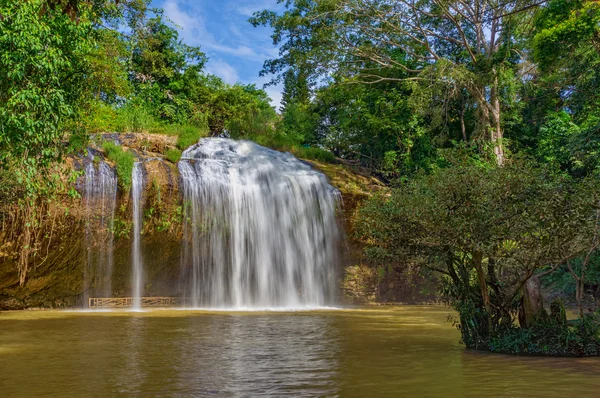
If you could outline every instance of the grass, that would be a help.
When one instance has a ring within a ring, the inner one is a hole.
[[[334,163],[336,160],[335,156],[330,152],[321,148],[294,146],[290,152],[296,156],[303,159],[316,160],[321,162],[330,163]]]
[[[170,150],[165,155],[167,159],[175,163],[179,160],[182,151],[198,142],[200,138],[207,136],[208,127],[205,120],[195,122],[191,120],[187,122],[194,124],[171,124],[160,120],[144,107],[132,104],[117,108],[99,103],[94,105],[85,121],[86,131],[91,133],[98,132],[143,132],[173,136],[177,136],[177,150]],[[330,152],[321,148],[304,146],[299,142],[299,138],[280,133],[274,134],[263,134],[247,137],[261,145],[281,151],[287,151],[299,158],[327,163],[335,163],[335,156]],[[118,165],[119,161],[127,163],[123,158],[128,156],[120,154],[115,149],[111,148],[116,153],[112,155],[121,160],[114,162]],[[127,171],[129,166],[125,165],[123,170]],[[74,141],[75,145],[80,144]]]
[[[177,142],[177,147],[181,150],[188,148],[188,147],[197,143],[201,137],[207,135],[201,129],[196,127],[190,126],[184,126],[179,132]]]
[[[106,154],[107,158],[115,164],[119,184],[123,190],[127,191],[130,189],[132,181],[132,173],[135,161],[134,155],[130,152],[124,151],[122,147],[111,141],[105,141],[102,146]]]
[[[315,160],[326,163],[335,163],[336,159],[333,153],[321,148],[304,146],[296,142],[292,138],[282,134],[277,134],[273,135],[262,135],[249,138],[260,145],[281,151],[289,152],[299,158],[309,160]]]
[[[182,151],[178,149],[170,149],[166,151],[165,155],[166,159],[173,163],[177,163],[180,159],[182,154]]]
[[[208,127],[203,120],[198,121],[190,120],[186,123],[182,124],[174,124],[160,119],[153,115],[151,111],[143,106],[131,104],[121,107],[115,107],[101,103],[93,103],[88,113],[83,120],[86,132],[91,133],[113,132],[122,133],[145,133],[160,134],[172,136],[178,136],[177,147],[182,150],[194,144],[202,137],[207,135]]]

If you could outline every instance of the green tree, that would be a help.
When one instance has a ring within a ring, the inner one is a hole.
[[[463,340],[467,346],[486,347],[493,336],[498,336],[512,328],[518,311],[523,315],[520,319],[522,327],[530,327],[544,315],[538,281],[542,269],[556,270],[557,266],[588,251],[591,241],[597,242],[597,221],[596,217],[598,184],[595,179],[578,183],[566,175],[527,162],[514,160],[501,167],[469,159],[471,155],[446,153],[449,166],[407,182],[392,192],[391,196],[380,196],[371,200],[361,209],[358,233],[381,261],[410,263],[440,273],[446,282],[445,294],[460,314],[460,324]]]
[[[86,84],[89,68],[88,57],[93,48],[92,22],[91,7],[85,3],[67,13],[62,7],[51,7],[43,0],[32,0],[21,2],[4,2],[0,4],[0,167],[12,170],[24,190],[21,203],[24,216],[24,229],[18,265],[21,285],[27,277],[29,256],[34,244],[33,233],[36,217],[35,203],[41,194],[51,193],[60,179],[52,172],[65,151],[61,141],[71,120],[75,119],[85,100]]]
[[[412,174],[418,169],[428,169],[436,145],[423,127],[420,116],[414,114],[408,99],[409,90],[403,88],[392,82],[383,82],[376,85],[370,85],[334,83],[319,90],[313,107],[319,115],[317,134],[324,146],[332,151],[339,157],[358,160],[362,166],[367,167],[389,179]]]
[[[571,122],[581,131],[577,134],[573,134],[568,146],[575,161],[580,163],[575,168],[586,172],[598,167],[598,153],[600,153],[600,112],[598,111],[600,102],[600,4],[592,1],[576,1],[552,0],[536,14],[534,35],[532,41],[534,59],[539,66],[541,76],[540,85],[545,90],[540,94],[551,99],[552,111],[561,111],[570,115]],[[546,126],[557,119],[552,112]]]
[[[281,58],[265,62],[264,72],[281,73],[287,65],[303,67],[325,77],[333,70],[351,79],[371,84],[384,81],[406,82],[410,81],[427,85],[436,84],[459,93],[465,90],[476,106],[479,136],[485,141],[492,143],[498,164],[503,164],[504,152],[502,141],[504,136],[502,99],[511,93],[508,89],[518,77],[516,66],[519,60],[513,56],[520,53],[523,45],[517,36],[520,32],[518,26],[531,16],[530,10],[540,3],[527,0],[505,3],[489,0],[443,2],[435,0],[428,1],[356,0],[286,1],[287,11],[281,15],[268,11],[255,14],[251,23],[269,25],[274,28],[273,42],[281,45]]]

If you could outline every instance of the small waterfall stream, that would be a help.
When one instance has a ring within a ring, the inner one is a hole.
[[[135,162],[132,174],[132,186],[131,191],[132,195],[133,223],[132,261],[132,286],[133,310],[141,310],[143,263],[141,251],[141,234],[143,219],[142,208],[143,182],[143,166],[141,162]]]
[[[190,298],[192,307],[233,308],[305,308],[323,306],[332,301],[339,233],[335,215],[338,193],[328,182],[325,176],[291,155],[268,149],[251,142],[217,138],[203,140],[185,151],[178,165],[182,180],[185,218],[186,222],[181,260],[184,295]]]
[[[86,226],[87,263],[84,272],[84,300],[86,304],[90,294],[102,297],[112,297],[112,286],[111,282],[113,267],[114,237],[112,230],[117,198],[117,177],[115,171],[105,162],[96,162],[92,152],[88,151],[88,162],[85,168],[85,178],[83,199],[88,216]]]

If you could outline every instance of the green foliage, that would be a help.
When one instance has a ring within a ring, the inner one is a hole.
[[[575,357],[600,355],[600,324],[597,316],[591,317],[587,316],[573,324],[562,323],[550,318],[540,320],[530,328],[523,328],[511,327],[496,336],[489,339],[489,350],[493,352],[522,355],[561,356],[571,356]]]
[[[118,110],[114,130],[122,132],[148,132],[159,124],[156,118],[149,109],[137,101],[139,103],[130,103]]]
[[[107,141],[103,143],[102,147],[105,152],[107,158],[115,164],[119,184],[121,188],[127,191],[131,188],[132,180],[132,173],[135,161],[135,156],[130,152],[126,151],[120,146],[111,141]]]
[[[290,151],[297,157],[303,159],[316,160],[322,162],[330,163],[334,163],[336,160],[335,156],[330,152],[326,150],[320,148],[310,147],[295,147]]]
[[[297,137],[285,134],[278,133],[271,135],[260,135],[247,137],[260,145],[275,149],[280,151],[289,152],[298,158],[310,160],[317,160],[322,162],[333,163],[336,161],[335,155],[326,149],[315,147],[306,146],[301,144]]]
[[[568,300],[572,303],[575,302],[576,294],[576,283],[566,264],[564,264],[555,271],[544,278],[544,286],[554,292],[558,292],[564,299]],[[600,252],[593,252],[590,257],[590,263],[586,272],[586,285],[591,288],[600,286]],[[582,275],[582,266],[584,259],[583,255],[571,260],[571,264],[574,271],[577,275]]]
[[[157,83],[159,87],[167,88],[188,69],[195,71],[201,70],[206,60],[205,54],[201,52],[199,47],[189,46],[178,40],[178,31],[166,25],[160,13],[154,17],[144,21],[143,29],[139,29],[135,33],[137,37],[133,51],[132,62],[136,80],[141,83]]]
[[[183,210],[182,206],[173,206],[168,204],[169,198],[163,198],[160,185],[157,180],[153,180],[147,198],[147,204],[145,207],[145,218],[144,229],[148,232],[152,231],[163,232],[171,232],[175,231],[177,227],[182,225],[183,219]]]
[[[440,146],[444,142],[434,143],[422,125],[421,119],[415,114],[408,102],[410,91],[393,84],[383,84],[375,86],[334,84],[318,91],[314,107],[319,115],[315,135],[321,136],[323,145],[338,156],[347,159],[355,159],[362,165],[378,172],[388,179],[393,179],[403,174],[412,174],[419,169],[428,169],[432,160],[435,146]]]
[[[80,109],[85,91],[85,76],[88,69],[87,57],[92,47],[89,6],[82,5],[79,10],[77,21],[73,20],[60,9],[43,8],[44,0],[33,0],[22,2],[2,2],[0,6],[0,114],[0,167],[15,169],[17,180],[26,186],[29,196],[33,198],[41,192],[52,188],[56,181],[47,174],[50,168],[61,158],[63,147],[60,141],[70,120],[74,120]]]
[[[116,239],[123,238],[128,238],[130,235],[133,226],[131,221],[119,216],[115,216],[112,223],[112,232]],[[124,213],[124,209],[121,209],[120,213]]]
[[[370,260],[413,264],[423,269],[432,270],[443,274],[444,297],[458,311],[460,318],[458,324],[464,342],[468,347],[489,348],[493,337],[498,339],[508,333],[518,311],[524,284],[536,270],[553,265],[578,256],[587,250],[595,230],[598,184],[596,179],[579,182],[562,173],[516,158],[502,168],[493,163],[473,160],[467,151],[446,153],[449,166],[437,169],[429,175],[421,175],[401,185],[388,196],[377,196],[369,200],[360,210],[356,233],[372,254],[377,252],[377,257]]]
[[[342,7],[338,1],[322,0],[285,2],[286,9],[280,13],[266,10],[255,14],[250,21],[256,26],[265,25],[273,28],[273,42],[280,46],[279,58],[266,61],[263,73],[275,74],[274,83],[284,79],[285,85],[295,89],[295,82],[321,83],[342,82],[347,84],[368,85],[388,84],[401,90],[410,87],[415,93],[412,103],[417,114],[429,120],[425,123],[438,135],[451,134],[466,139],[473,139],[493,145],[499,164],[503,161],[503,138],[505,128],[520,121],[518,95],[521,83],[519,54],[523,53],[526,41],[521,39],[522,32],[520,27],[530,21],[532,5],[526,0],[500,4],[490,0],[479,1],[475,7],[478,12],[473,12],[469,5],[459,1],[422,1],[416,4],[386,0],[359,1],[349,0]],[[342,130],[351,142],[355,137]],[[369,101],[368,106],[374,106],[376,101]],[[345,104],[354,105],[352,99]]]
[[[203,132],[199,129],[194,127],[183,127],[179,133],[177,141],[177,146],[180,150],[184,150],[189,147],[197,143],[202,136],[204,136]]]
[[[535,31],[531,41],[535,60],[541,71],[539,96],[545,100],[537,106],[553,106],[569,114],[571,138],[569,147],[578,173],[586,173],[599,167],[598,159],[600,136],[600,114],[598,105],[600,101],[600,48],[597,41],[600,36],[600,4],[592,1],[577,1],[553,0],[545,7],[539,10],[535,18]],[[548,123],[553,123],[556,119],[551,112]]]
[[[182,153],[179,149],[170,149],[166,151],[165,155],[166,159],[175,164],[180,160]]]
[[[580,128],[572,122],[570,115],[565,112],[560,112],[549,116],[544,125],[540,127],[539,142],[537,148],[537,155],[540,160],[546,163],[552,164],[566,170],[574,167],[572,153],[570,149],[570,143],[574,136],[580,134]]]

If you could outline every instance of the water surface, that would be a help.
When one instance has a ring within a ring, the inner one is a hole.
[[[226,312],[163,310],[143,312],[91,312],[29,311],[0,313],[0,397],[101,397],[124,396],[166,397],[213,396],[330,396],[367,397],[374,396],[517,397],[524,396],[565,397],[594,397],[600,390],[600,359],[527,358],[482,353],[464,349],[459,343],[459,334],[446,319],[450,311],[441,307],[408,307],[402,306],[302,312]]]

